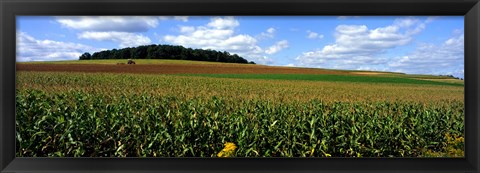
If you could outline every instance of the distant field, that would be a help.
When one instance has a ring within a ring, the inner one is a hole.
[[[347,82],[312,80],[294,80],[288,75],[265,75],[277,77],[287,77],[289,78],[271,80],[271,79],[258,78],[253,80],[234,78],[227,78],[191,75],[145,74],[85,73],[73,72],[18,72],[17,89],[40,89],[49,92],[66,92],[73,90],[99,94],[124,93],[142,95],[142,94],[162,96],[170,95],[187,99],[198,97],[207,98],[216,96],[222,98],[236,98],[240,100],[256,98],[262,100],[270,100],[275,103],[281,100],[303,102],[316,99],[330,102],[337,101],[345,102],[358,101],[393,101],[398,100],[422,103],[431,102],[442,102],[442,100],[463,100],[463,87],[448,85],[432,85],[400,83]],[[335,78],[339,76],[329,76]],[[256,75],[247,75],[251,77]]]
[[[206,77],[227,78],[250,79],[264,79],[287,80],[296,80],[319,81],[344,82],[351,82],[374,83],[390,83],[413,84],[441,85],[464,86],[463,82],[446,82],[442,79],[436,80],[424,80],[414,79],[403,77],[393,77],[371,76],[363,76],[347,75],[319,74],[318,75],[312,74],[187,74],[190,76],[202,76]]]
[[[50,61],[28,62],[22,62],[19,64],[110,64],[114,65],[118,63],[127,63],[127,59],[110,59],[106,60],[79,60],[57,61]],[[214,62],[198,61],[182,60],[178,60],[156,59],[134,59],[134,61],[138,64],[225,64],[227,63]],[[248,64],[242,64],[245,65],[250,65]]]
[[[233,64],[168,60],[138,60],[136,65],[116,65],[124,60],[17,63],[16,93],[17,157],[217,157],[228,142],[236,147],[230,156],[243,157],[464,157],[464,86],[463,81],[450,78],[425,75],[410,75],[398,73],[281,67],[245,64]]]
[[[437,79],[423,79],[419,78],[422,80],[432,81],[445,83],[458,84],[463,86],[464,85],[464,81],[463,80],[453,79],[445,78],[441,79],[443,78]]]
[[[179,60],[147,59],[135,60],[137,65],[118,65],[118,63],[126,63],[126,60],[120,59],[114,59],[112,60],[83,60],[40,62],[23,62],[17,63],[17,70],[24,71],[52,71],[87,72],[131,73],[169,74],[220,74],[214,77],[228,77],[221,75],[228,74],[317,74],[326,74],[339,75],[358,76],[381,77],[410,78],[408,79],[426,79],[433,82],[424,82],[416,81],[416,83],[424,84],[431,83],[429,84],[448,83],[458,85],[463,84],[464,81],[445,76],[423,75],[409,75],[401,73],[389,72],[384,72],[357,70],[340,70],[330,69],[308,68],[257,65],[249,64],[226,63],[197,61]],[[315,78],[331,81],[328,76],[318,77],[314,77],[306,75],[299,77],[307,80]],[[277,78],[272,76],[268,77],[264,76],[252,76],[246,77],[236,76],[236,78]],[[353,78],[356,80],[364,80],[369,81],[372,79],[366,78]],[[371,78],[381,80],[385,79],[389,80],[391,78]],[[402,83],[408,81],[401,79],[397,81]],[[336,77],[338,80],[343,81],[342,77]],[[407,80],[412,82],[412,80]]]
[[[71,72],[91,72],[122,73],[137,73],[160,74],[241,74],[350,74],[346,71],[338,71],[322,69],[304,68],[281,67],[246,64],[222,63],[210,63],[206,62],[205,64],[189,61],[181,61],[181,62],[157,60],[151,60],[151,64],[143,64],[141,61],[134,65],[127,65],[125,64],[119,65],[111,61],[107,61],[99,63],[84,64],[85,63],[69,63],[63,64],[58,62],[52,63],[16,63],[17,70],[22,71],[48,71]]]

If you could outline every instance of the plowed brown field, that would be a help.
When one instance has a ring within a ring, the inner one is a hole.
[[[75,72],[96,72],[119,73],[167,74],[353,74],[345,71],[340,71],[317,69],[302,68],[282,67],[277,67],[257,65],[253,65],[221,64],[223,65],[215,64],[163,64],[147,65],[143,64],[131,65],[117,65],[95,64],[96,65],[88,64],[17,64],[16,66],[18,71],[52,71]]]

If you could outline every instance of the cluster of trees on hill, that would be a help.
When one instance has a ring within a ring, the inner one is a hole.
[[[451,78],[462,80],[463,80],[463,78],[452,76],[454,75],[438,75],[441,76],[445,76]]]
[[[119,49],[107,50],[102,51],[93,53],[94,54],[86,53],[82,54],[79,58],[81,60],[109,59],[169,59],[188,60],[207,61],[216,62],[239,63],[245,63],[256,64],[252,61],[248,62],[247,60],[241,57],[236,54],[231,54],[225,51],[224,52],[207,49],[208,50],[198,49],[186,48],[182,46],[164,45],[145,45],[136,47]]]

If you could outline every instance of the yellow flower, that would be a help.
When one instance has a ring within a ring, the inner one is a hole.
[[[228,142],[224,144],[224,148],[216,155],[219,157],[230,157],[234,155],[235,151],[235,150],[237,147],[234,143],[230,142]]]

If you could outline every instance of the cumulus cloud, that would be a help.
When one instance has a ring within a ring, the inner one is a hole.
[[[312,39],[321,39],[325,36],[320,34],[319,34],[315,32],[313,32],[309,30],[307,30],[307,38]]]
[[[185,22],[187,22],[189,18],[189,16],[162,16],[158,17],[160,20],[168,20],[170,19],[177,20]]]
[[[93,52],[98,51],[101,49],[91,47],[89,46],[75,43],[55,41],[51,40],[38,40],[24,32],[17,32],[17,52],[16,50],[17,61],[21,62],[24,61],[47,61],[70,60],[78,60],[79,56],[85,52]]]
[[[73,29],[87,31],[95,31],[100,32],[105,31],[128,32],[145,32],[152,28],[156,28],[159,22],[159,17],[147,16],[68,16],[66,17],[57,17],[56,21],[60,23],[62,26]]]
[[[233,16],[230,16],[226,17],[215,17],[211,19],[211,21],[207,26],[217,29],[231,29],[236,27],[239,26],[239,22],[232,17]]]
[[[156,28],[161,20],[173,20],[188,21],[188,16],[112,16],[65,16],[63,17],[57,17],[56,21],[64,27],[81,31],[77,36],[80,39],[88,39],[100,41],[110,41],[118,43],[120,47],[126,47],[143,45],[151,43],[151,39],[139,33],[145,32],[151,29]]]
[[[235,34],[235,28],[241,24],[233,17],[213,17],[208,24],[200,26],[179,26],[180,35],[167,35],[163,37],[163,41],[170,43],[187,47],[206,49],[210,49],[222,51],[227,51],[233,54],[237,54],[245,58],[250,61],[254,61],[261,64],[269,64],[273,62],[272,59],[264,55],[264,50],[256,44],[258,43],[256,38],[246,34]],[[274,29],[269,31],[274,32]]]
[[[267,28],[267,33],[269,33],[273,34],[275,31],[275,29],[273,28],[269,28],[268,30]]]
[[[64,27],[73,29],[77,30],[90,31],[95,31],[99,32],[104,31],[130,32],[145,32],[149,30],[158,26],[160,20],[179,20],[184,22],[188,21],[188,16],[159,16],[161,17],[153,16],[59,16],[61,17],[56,17],[56,21]]]
[[[283,49],[288,47],[288,42],[287,40],[283,40],[281,41],[280,41],[276,43],[270,47],[266,50],[265,49],[265,53],[269,54],[273,54],[278,52],[282,50]]]
[[[349,69],[368,68],[376,67],[381,68],[380,64],[384,64],[389,60],[381,56],[385,52],[390,49],[408,44],[413,40],[413,36],[425,28],[426,21],[421,21],[415,18],[407,17],[397,19],[391,25],[370,29],[365,25],[338,25],[335,29],[335,43],[327,45],[320,49],[312,51],[304,52],[299,56],[296,59],[299,64],[303,66],[307,66],[329,68],[344,68]]]
[[[256,38],[261,39],[270,38],[274,38],[274,35],[276,31],[275,28],[269,28],[265,31],[267,32],[264,32],[260,33],[260,35]]]
[[[430,17],[425,20],[410,17],[396,19],[391,25],[371,29],[364,25],[340,25],[335,28],[335,43],[326,45],[316,50],[304,52],[296,58],[298,66],[303,66],[344,69],[367,70],[390,71],[415,74],[452,75],[463,78],[464,74],[464,37],[463,30],[457,29],[452,31],[453,36],[440,43],[418,43],[416,49],[413,51],[397,57],[388,57],[385,53],[394,48],[411,43],[415,35],[423,31],[429,23],[436,19],[435,17]]]
[[[452,37],[440,44],[423,43],[418,46],[416,50],[404,56],[395,58],[388,64],[389,70],[407,73],[429,74],[446,75],[452,75],[464,78],[464,34],[456,33]]]
[[[109,41],[118,42],[120,45],[120,47],[131,47],[150,44],[151,40],[147,37],[140,34],[137,34],[125,32],[94,32],[86,31],[88,32],[83,32],[79,34],[78,33],[78,38],[83,39],[90,39],[100,41]]]

